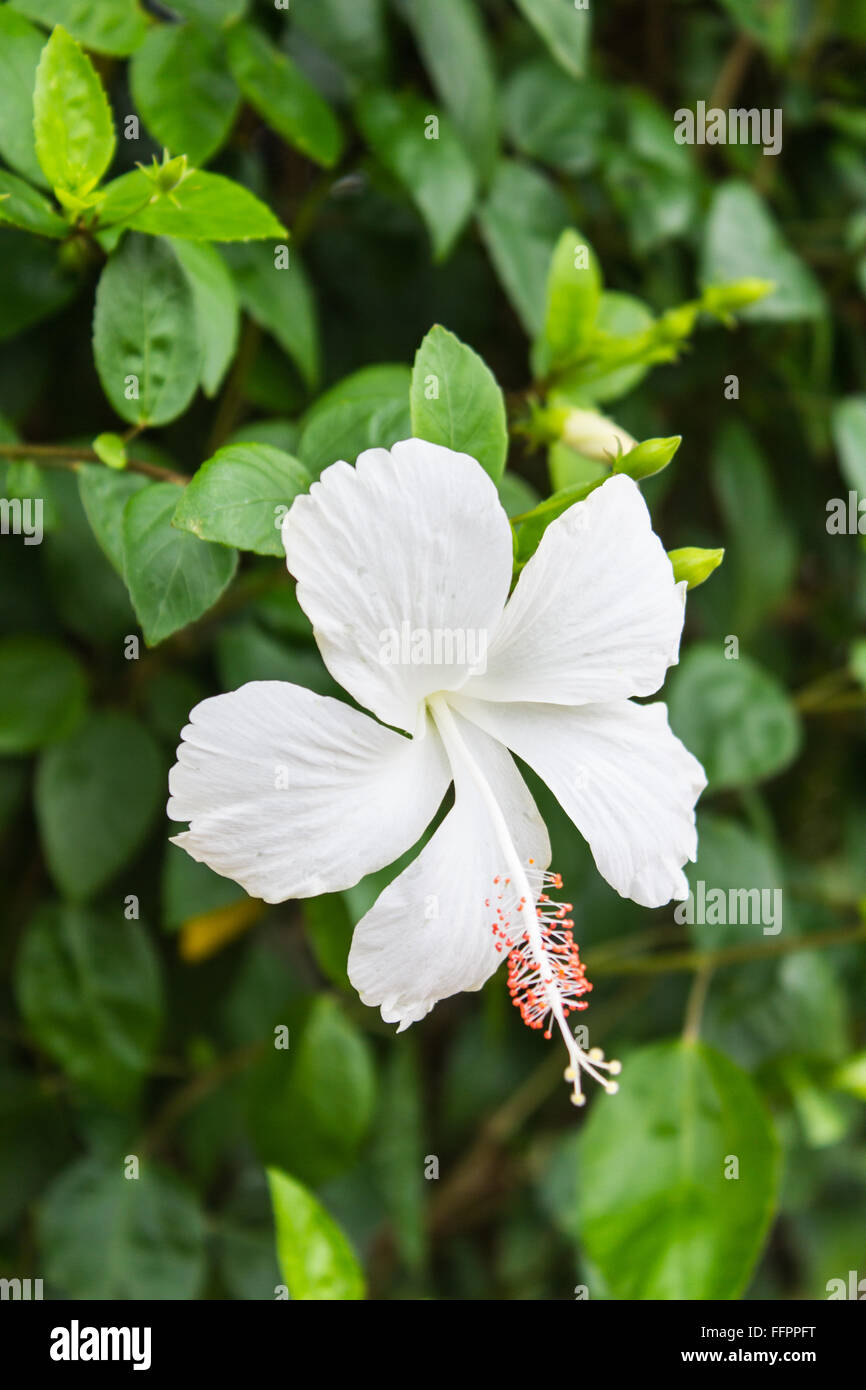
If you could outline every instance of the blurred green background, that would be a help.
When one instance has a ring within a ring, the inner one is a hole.
[[[136,457],[187,475],[229,439],[264,441],[296,455],[309,470],[408,435],[408,372],[421,338],[439,321],[482,356],[506,392],[515,429],[502,496],[513,514],[593,474],[585,458],[522,434],[550,259],[563,228],[579,226],[603,266],[608,331],[634,334],[711,282],[761,276],[777,290],[746,310],[734,332],[706,318],[678,362],[622,371],[593,398],[636,438],[683,435],[675,461],[645,487],[665,547],[725,546],[724,566],[689,599],[682,660],[665,687],[675,729],[708,768],[693,883],[783,890],[784,928],[686,925],[618,898],[601,879],[576,831],[536,782],[593,986],[590,1039],[624,1061],[622,1093],[576,1116],[561,1080],[562,1058],[517,1023],[500,975],[397,1038],[354,994],[344,974],[351,929],[394,870],[338,896],[265,908],[167,843],[166,777],[187,711],[201,697],[265,677],[334,692],[280,559],[245,555],[234,582],[202,618],[128,661],[125,640],[141,630],[123,583],[93,535],[75,471],[34,455],[0,462],[3,497],[44,499],[43,544],[4,534],[0,546],[0,968],[0,1277],[44,1279],[45,1296],[268,1299],[288,1285],[294,1297],[484,1299],[828,1297],[828,1280],[866,1277],[866,892],[864,751],[866,560],[862,535],[827,533],[827,501],[866,493],[866,12],[858,0],[598,0],[583,12],[564,0],[292,0],[290,11],[242,0],[177,0],[172,5],[15,0],[0,7],[0,156],[13,173],[39,178],[22,128],[39,49],[56,21],[83,43],[109,92],[119,135],[115,175],[167,148],[251,188],[292,231],[292,276],[273,280],[271,246],[254,242],[221,248],[243,319],[219,388],[129,447]],[[83,444],[120,427],[93,370],[93,293],[107,246],[54,243],[0,226],[0,445]],[[674,111],[697,103],[783,111],[783,151],[674,143]],[[361,367],[401,363],[360,388],[325,392]],[[259,67],[238,58],[240,25],[255,25]],[[265,1167],[272,1167],[282,1249],[278,1265]],[[431,113],[441,121],[435,161],[418,133]]]

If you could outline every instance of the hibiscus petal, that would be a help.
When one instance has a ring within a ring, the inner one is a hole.
[[[400,1023],[400,1031],[424,1017],[439,1000],[461,991],[479,989],[502,961],[492,930],[494,911],[486,902],[495,896],[494,880],[504,872],[505,861],[490,809],[467,765],[451,754],[455,779],[455,804],[417,859],[384,890],[355,929],[348,964],[349,976],[364,1003],[380,1006],[384,1021]],[[551,860],[547,831],[526,785],[506,749],[457,717],[459,732],[498,803],[516,851],[524,866],[534,859],[536,868],[545,869]]]
[[[685,583],[677,584],[663,546],[652,530],[649,512],[636,483],[621,474],[608,480],[585,500],[575,504],[549,525],[534,556],[526,564],[488,651],[486,671],[472,678],[461,693],[486,700],[580,704],[654,693],[662,683],[667,667],[676,663],[684,615]]]
[[[599,871],[618,893],[650,908],[688,896],[688,886],[682,865],[696,858],[697,845],[694,806],[707,781],[701,766],[669,729],[666,706],[662,703],[644,706],[627,701],[574,707],[537,704],[491,704],[459,698],[459,709],[528,763],[546,783],[589,844]]]
[[[434,691],[457,689],[486,654],[488,637],[502,614],[512,575],[511,531],[492,480],[470,456],[419,440],[406,440],[389,451],[375,448],[360,455],[354,468],[341,461],[326,469],[307,495],[297,498],[284,520],[283,535],[289,569],[298,580],[298,599],[311,621],[323,657],[331,673],[355,699],[387,723],[412,731],[419,702]]]
[[[174,838],[193,858],[241,884],[250,895],[272,902],[345,889],[396,859],[419,839],[441,802],[451,776],[440,738],[431,724],[423,735],[410,740],[340,701],[282,681],[252,682],[233,692],[204,700],[192,710],[170,777],[169,818],[190,822],[190,829]]]

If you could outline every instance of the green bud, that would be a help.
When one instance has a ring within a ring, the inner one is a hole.
[[[696,301],[678,306],[667,311],[658,319],[654,329],[654,337],[663,342],[677,343],[691,336],[694,328],[701,305]]]
[[[695,547],[686,547],[668,552],[668,557],[673,567],[675,581],[687,581],[688,588],[692,589],[702,584],[721,563],[725,553],[723,548],[713,549],[703,549]]]
[[[626,474],[636,480],[650,476],[664,469],[675,455],[681,442],[682,436],[673,436],[646,440],[640,443],[619,458],[614,465],[613,472]]]
[[[709,286],[704,289],[700,306],[707,312],[719,318],[724,322],[729,322],[732,314],[739,312],[773,292],[776,287],[774,282],[753,277],[748,277],[728,284]]]
[[[94,439],[92,446],[94,451],[102,462],[110,468],[121,470],[127,467],[126,449],[123,439],[118,434],[108,432],[101,434]]]
[[[192,171],[188,166],[186,154],[170,158],[165,149],[162,163],[158,162],[154,155],[152,166],[137,165],[152,184],[156,192],[163,195],[170,194]]]

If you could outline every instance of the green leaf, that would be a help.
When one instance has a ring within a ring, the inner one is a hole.
[[[205,24],[226,27],[244,16],[249,6],[250,0],[172,0],[171,9],[183,17]]]
[[[122,1156],[110,1162],[89,1155],[64,1171],[47,1191],[38,1213],[38,1230],[46,1281],[70,1298],[104,1300],[193,1300],[200,1296],[206,1268],[204,1216],[194,1193],[173,1174],[143,1164],[138,1178],[126,1178]]]
[[[33,95],[36,79],[36,72],[44,43],[44,35],[16,13],[8,4],[0,7],[0,153],[6,162],[32,182],[44,185],[45,177],[36,155],[33,121]]]
[[[668,701],[672,728],[705,768],[711,790],[752,785],[784,770],[797,757],[803,737],[797,710],[782,686],[747,655],[727,660],[721,642],[717,645],[703,644],[692,647],[670,676]]]
[[[308,1189],[284,1172],[271,1167],[268,1172],[276,1229],[277,1253],[282,1276],[293,1300],[344,1301],[364,1299],[364,1278],[360,1265],[346,1237],[333,1219]]]
[[[132,423],[156,425],[165,423],[183,412],[196,390],[202,370],[194,297],[189,283],[169,245],[141,238],[128,238],[104,268],[97,288],[93,327],[95,364],[105,393],[117,413]]]
[[[5,171],[0,170],[0,221],[25,229],[39,235],[55,238],[62,238],[67,234],[68,226],[53,209],[48,201],[28,183]]]
[[[387,52],[385,25],[385,0],[294,0],[291,9],[293,25],[311,38],[317,47],[323,50],[348,72],[369,83],[379,82],[383,78]]]
[[[44,47],[37,70],[34,97],[34,124],[36,152],[45,176],[53,187],[81,197],[95,187],[111,162],[115,146],[115,135],[110,108],[98,75],[90,61],[64,29],[57,26]]]
[[[292,60],[273,45],[260,30],[249,25],[238,25],[230,30],[228,37],[228,55],[234,77],[248,101],[285,140],[317,163],[329,168],[336,164],[343,146],[343,136],[338,122],[331,108]]]
[[[574,0],[516,0],[517,5],[536,30],[559,65],[574,77],[583,77],[586,71],[590,38],[591,20],[589,7],[579,8],[574,4]]]
[[[154,646],[201,616],[215,603],[233,578],[237,562],[237,552],[224,546],[201,541],[189,533],[173,528],[171,521],[182,493],[182,486],[170,483],[161,483],[149,486],[133,496],[126,505],[123,518],[125,576],[131,599],[148,645]]]
[[[795,578],[798,559],[796,537],[781,505],[768,463],[753,436],[739,421],[729,421],[720,432],[712,452],[711,471],[712,484],[728,529],[731,592],[725,607],[731,629],[746,640],[788,595]]]
[[[475,201],[477,187],[474,169],[449,121],[430,112],[428,103],[411,94],[400,95],[381,90],[366,92],[357,104],[357,119],[362,133],[381,163],[398,182],[416,205],[428,228],[436,261],[443,261],[452,250],[470,215]]]
[[[309,487],[311,478],[297,459],[271,446],[260,444],[240,444],[223,448],[201,466],[181,495],[172,523],[206,541],[214,541],[264,555],[284,556],[280,529],[282,520],[295,497]]]
[[[630,295],[615,291],[606,291],[601,294],[594,333],[615,338],[637,335],[650,328],[653,322],[653,314],[642,301]],[[611,371],[590,362],[568,377],[568,385],[579,389],[597,402],[606,402],[618,399],[634,389],[647,374],[648,364],[636,363]]]
[[[503,95],[503,120],[509,138],[521,153],[574,175],[585,174],[598,164],[603,151],[612,156],[605,144],[615,100],[607,86],[587,79],[577,83],[547,58],[535,59],[518,67],[507,82]]]
[[[744,319],[770,322],[821,319],[826,309],[823,291],[809,268],[789,247],[760,195],[746,184],[732,181],[717,188],[706,220],[701,263],[701,282],[708,285],[723,284],[749,277],[775,282],[775,292],[744,309],[741,314]]]
[[[737,1298],[743,1291],[761,1249],[775,1205],[779,1179],[778,1144],[759,1095],[750,1079],[723,1055],[703,1045],[667,1042],[642,1048],[626,1059],[617,1100],[597,1099],[579,1143],[579,1227],[586,1254],[599,1269],[612,1296],[619,1299],[696,1300]],[[737,1177],[728,1176],[733,1159],[738,1163]]]
[[[411,1045],[404,1045],[391,1049],[381,1080],[379,1103],[373,1128],[372,1163],[379,1189],[391,1220],[394,1237],[407,1268],[413,1271],[422,1270],[427,1258],[427,1233],[425,1224],[426,1184],[425,1178],[424,1111],[417,1057]]]
[[[508,448],[508,438],[504,397],[493,375],[477,354],[444,328],[436,324],[428,333],[416,354],[412,375],[411,398],[412,428],[415,436],[468,454],[477,460],[494,480],[498,481],[504,471]]]
[[[319,333],[315,302],[307,275],[297,254],[285,246],[250,245],[225,247],[225,251],[242,304],[254,320],[272,335],[296,365],[308,388],[316,385],[321,371]]]
[[[164,769],[160,749],[151,736],[131,715],[106,710],[93,716],[66,740],[43,753],[36,773],[35,802],[42,844],[52,877],[66,897],[76,901],[87,900],[108,883],[138,852],[152,825],[162,798]]]
[[[12,337],[27,327],[53,315],[66,305],[76,292],[76,280],[64,271],[58,256],[58,249],[52,243],[34,239],[29,233],[8,228],[0,228],[0,341]]]
[[[160,192],[146,172],[138,170],[122,176],[107,186],[105,201],[99,206],[99,225],[106,226],[122,223],[128,228],[155,236],[168,236],[199,241],[246,241],[251,239],[287,237],[286,229],[269,208],[242,185],[222,176],[199,170],[191,170],[171,190]]]
[[[410,404],[411,370],[402,364],[382,364],[360,369],[322,394],[306,414],[298,447],[299,456],[313,477],[318,475],[322,469],[340,458],[352,462],[366,449],[374,447],[390,448],[397,441],[408,438],[412,432]]]
[[[318,1184],[346,1169],[353,1162],[370,1125],[375,1099],[375,1073],[370,1049],[363,1035],[344,1015],[334,998],[322,994],[286,1012],[281,1020],[289,1029],[289,1046],[285,1050],[274,1047],[273,1033],[268,1038],[270,1056],[250,1075],[249,1107],[250,1129],[259,1155],[266,1164],[278,1165],[298,1175],[302,1181]]]
[[[472,0],[437,0],[433,5],[424,0],[407,0],[406,16],[415,36],[436,90],[484,179],[491,173],[498,147],[498,122],[497,97],[494,68],[485,26]]]
[[[65,737],[79,720],[84,708],[86,692],[85,675],[78,662],[62,645],[51,639],[34,635],[19,635],[0,638],[0,755],[27,753]]]
[[[135,105],[151,134],[174,154],[186,154],[192,165],[203,165],[224,143],[234,122],[240,103],[240,93],[229,70],[221,34],[191,25],[167,25],[152,28],[132,59],[130,66],[130,82]]]
[[[849,487],[866,497],[866,395],[848,397],[835,403],[832,410],[832,428],[834,444],[838,454],[843,476]]]
[[[188,919],[212,913],[246,899],[245,891],[231,880],[215,873],[206,864],[196,861],[181,848],[168,842],[165,847],[161,887],[163,928],[176,932]]]
[[[595,326],[600,304],[602,285],[601,273],[593,250],[576,229],[567,229],[561,234],[552,258],[547,283],[546,306],[543,332],[533,351],[534,368],[542,374],[569,365],[589,343]]]
[[[514,519],[519,525],[517,537],[517,557],[520,564],[524,564],[536,550],[548,525],[576,502],[584,500],[608,475],[604,469],[597,477],[560,488],[530,511]]]
[[[133,52],[143,41],[148,28],[146,16],[135,0],[71,0],[11,0],[12,7],[50,29],[60,24],[87,48],[96,52],[116,56],[125,56]]]
[[[135,1094],[152,1061],[159,1030],[162,1001],[158,961],[146,932],[137,921],[99,916],[79,907],[64,905],[42,909],[27,928],[16,964],[15,989],[21,1011],[35,1040],[76,1083],[108,1102],[121,1102]]]
[[[300,685],[321,694],[339,697],[342,693],[325,666],[316,647],[290,645],[284,640],[262,630],[254,621],[240,621],[223,627],[217,637],[215,655],[221,688],[225,691],[233,690],[251,681],[278,680]],[[345,968],[348,941],[342,959]]]
[[[216,394],[235,353],[239,331],[240,307],[234,281],[225,261],[214,247],[189,241],[178,240],[173,243],[173,249],[189,282],[195,303],[197,327],[202,357],[201,382],[205,394],[212,397]]]
[[[132,472],[117,472],[95,464],[81,464],[76,471],[80,496],[87,519],[102,550],[118,574],[124,577],[123,510],[130,496],[148,486],[147,479],[140,474]]]
[[[488,197],[479,212],[479,222],[486,245],[498,275],[527,333],[533,338],[540,336],[544,321],[546,288],[550,264],[559,234],[567,221],[567,204],[557,188],[540,172],[516,162],[503,160],[497,166]]]

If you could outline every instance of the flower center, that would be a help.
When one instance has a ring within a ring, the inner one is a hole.
[[[586,1102],[581,1086],[581,1071],[593,1077],[611,1095],[619,1088],[611,1078],[622,1070],[619,1061],[605,1061],[601,1048],[581,1049],[567,1022],[569,1013],[587,1007],[581,996],[591,989],[573,939],[569,904],[552,902],[544,888],[562,888],[561,876],[538,870],[532,859],[525,868],[516,849],[503,814],[490,785],[466,745],[446,700],[438,694],[427,701],[450,757],[459,759],[472,777],[490,815],[507,873],[496,877],[493,896],[485,901],[485,906],[496,908],[497,920],[493,924],[499,950],[509,949],[508,988],[525,1022],[533,1028],[544,1027],[546,1037],[551,1037],[554,1022],[560,1031],[570,1059],[563,1076],[573,1086],[571,1102],[579,1107]]]
[[[508,991],[528,1028],[544,1030],[545,1039],[551,1039],[554,1023],[559,1027],[569,1054],[569,1065],[564,1074],[573,1087],[571,1101],[579,1107],[586,1102],[579,1079],[584,1070],[613,1095],[619,1085],[610,1078],[620,1073],[621,1065],[617,1060],[605,1061],[603,1051],[596,1047],[587,1052],[580,1047],[566,1023],[568,1016],[589,1006],[582,996],[593,990],[573,936],[574,921],[566,914],[573,910],[570,903],[554,901],[543,889],[562,890],[562,877],[557,873],[538,870],[531,859],[524,875],[533,897],[519,896],[511,878],[498,876],[494,881],[495,896],[484,903],[495,910],[496,918],[492,925],[498,951],[508,950]],[[530,930],[533,908],[536,920]]]

